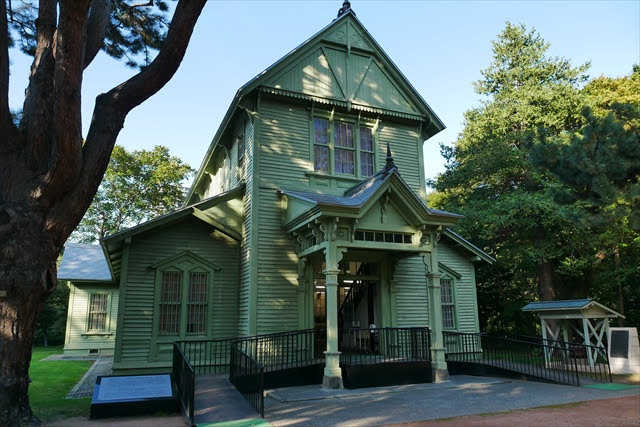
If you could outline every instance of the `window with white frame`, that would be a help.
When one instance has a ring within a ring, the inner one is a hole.
[[[109,297],[108,293],[91,293],[89,296],[89,302],[87,324],[87,332],[103,332],[107,330],[108,304]]]
[[[313,117],[313,163],[314,171],[318,172],[362,178],[373,176],[375,169],[375,145],[373,127],[355,122],[342,121],[318,117]]]
[[[453,283],[453,279],[449,277],[444,277],[440,279],[441,291],[442,317],[443,325],[443,329],[455,329],[455,307]]]

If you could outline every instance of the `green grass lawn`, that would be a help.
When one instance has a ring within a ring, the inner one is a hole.
[[[40,360],[50,355],[62,353],[62,347],[34,347],[32,357],[29,374],[32,381],[29,387],[29,395],[30,403],[35,415],[42,421],[51,420],[57,418],[77,416],[88,416],[91,398],[78,399],[65,399],[66,396],[94,362],[88,361],[50,361],[44,362]]]

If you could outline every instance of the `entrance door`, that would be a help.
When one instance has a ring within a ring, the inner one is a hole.
[[[354,329],[367,329],[371,327],[380,327],[380,320],[379,294],[380,284],[378,263],[355,261],[346,261],[340,264],[341,272],[338,278],[339,283],[338,300],[339,349],[341,345],[345,330]],[[322,275],[316,273],[314,281],[314,290],[313,294],[314,306],[314,324],[316,331],[316,356],[320,357],[326,348],[326,296],[325,281]]]

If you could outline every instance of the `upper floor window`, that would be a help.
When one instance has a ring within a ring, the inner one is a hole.
[[[373,175],[375,167],[374,160],[375,156],[373,131],[371,127],[348,122],[343,122],[315,117],[313,121],[313,157],[314,171],[354,176],[365,178]]]

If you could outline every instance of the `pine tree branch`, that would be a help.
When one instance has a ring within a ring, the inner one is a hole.
[[[55,61],[54,76],[53,138],[54,146],[52,166],[48,170],[35,194],[43,207],[47,208],[61,195],[74,186],[81,172],[82,148],[81,93],[84,59],[84,43],[89,4],[89,0],[64,0],[59,3],[60,17],[55,39],[54,52]]]
[[[38,17],[36,21],[37,41],[36,49],[31,69],[30,78],[23,106],[23,114],[20,127],[27,143],[25,157],[29,163],[25,166],[36,174],[45,172],[49,159],[52,127],[51,129],[53,110],[53,78],[55,62],[53,51],[54,40],[57,22],[57,0],[40,0],[38,11]]]
[[[101,48],[110,22],[111,0],[93,0],[91,4],[87,25],[84,53],[85,55],[83,68],[87,68],[97,55]]]
[[[126,116],[130,111],[160,90],[175,74],[184,56],[197,20],[207,0],[181,0],[177,6],[164,45],[152,63],[136,75],[108,92],[97,97],[91,124],[82,150],[83,154],[81,177],[74,189],[56,202],[48,216],[46,227],[55,237],[60,246],[82,218],[96,192],[108,165],[109,158],[117,137],[123,126]]]

